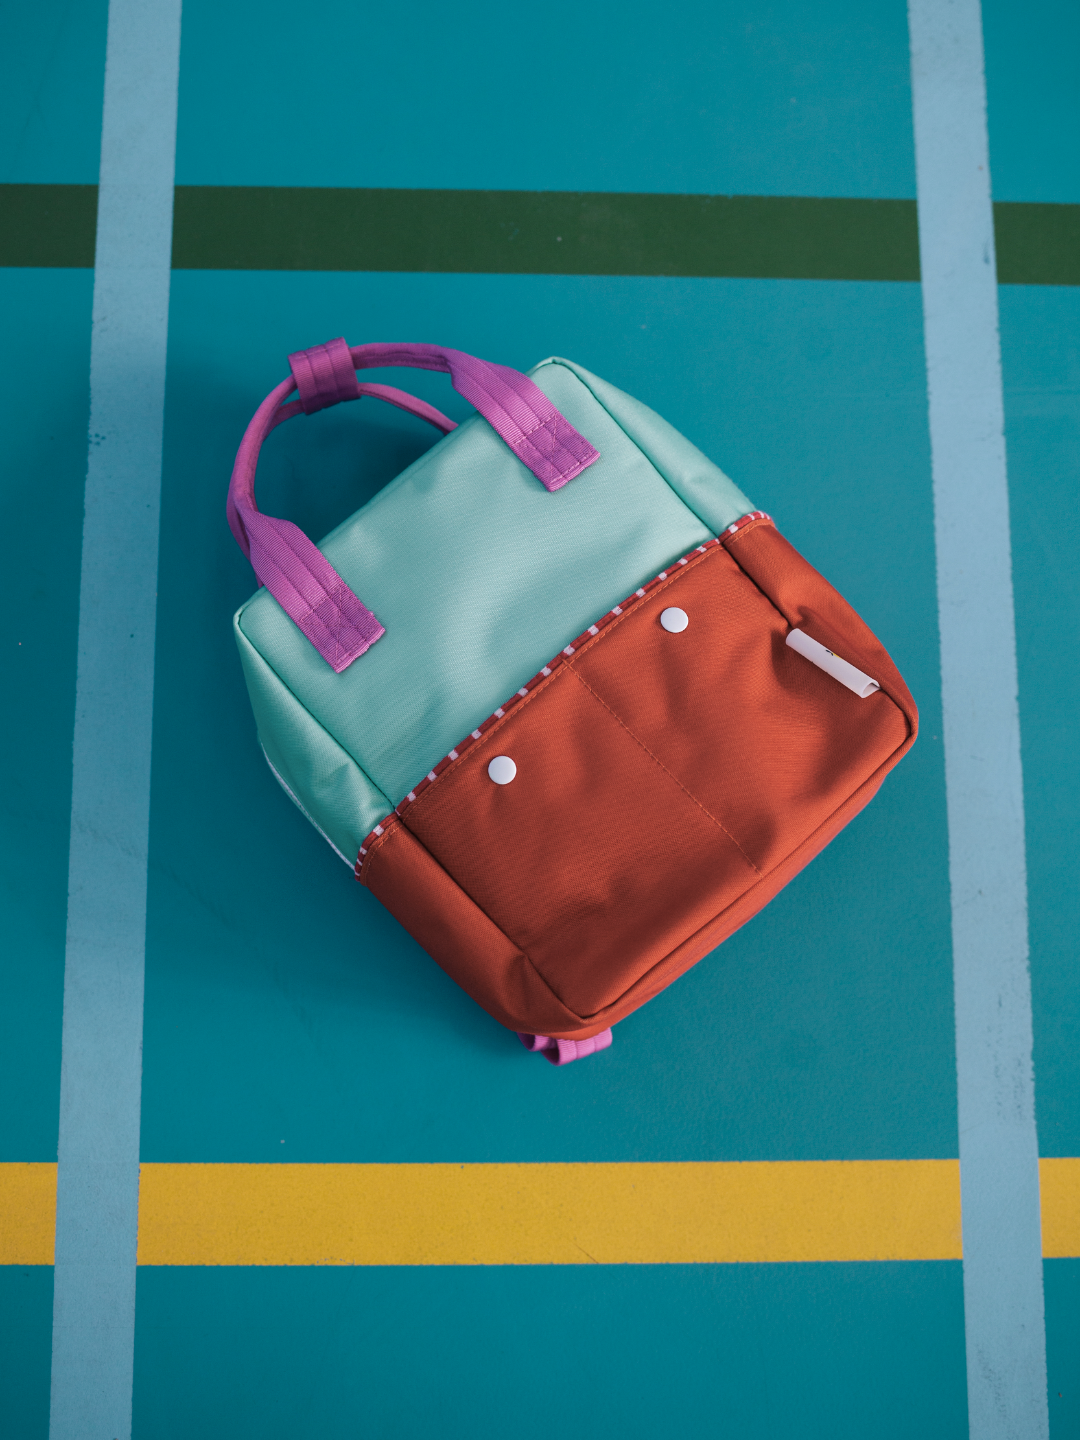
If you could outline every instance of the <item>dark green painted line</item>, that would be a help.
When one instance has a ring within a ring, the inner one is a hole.
[[[491,191],[195,188],[177,192],[173,263],[179,268],[231,268],[681,276],[742,276],[836,279],[918,279],[918,248],[914,205],[903,201],[692,195]]]
[[[554,192],[179,186],[176,191],[173,268],[195,269],[648,275],[915,281],[919,278],[917,215],[914,201],[829,198]],[[96,191],[94,186],[0,185],[0,266],[90,266],[93,262]],[[1020,284],[1080,284],[1080,206],[1000,203],[995,205],[999,281]]]
[[[998,202],[994,206],[995,240],[999,284],[1080,285],[1080,205]]]
[[[0,184],[0,265],[7,267],[92,267],[94,263],[97,204],[97,185],[92,185]]]

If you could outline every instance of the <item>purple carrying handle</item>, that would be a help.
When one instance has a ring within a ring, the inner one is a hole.
[[[552,1065],[563,1065],[586,1057],[609,1047],[612,1043],[612,1032],[610,1028],[592,1037],[579,1041],[554,1038],[522,1032],[515,1032],[527,1050],[541,1053]]]
[[[600,457],[594,447],[569,424],[539,388],[523,374],[452,349],[420,344],[371,344],[350,348],[342,338],[290,355],[291,376],[273,389],[256,412],[240,444],[230,483],[227,512],[230,528],[262,583],[338,674],[385,634],[384,628],[303,532],[290,522],[261,514],[255,502],[254,482],[258,456],[265,437],[279,424],[300,412],[310,414],[339,402],[370,395],[409,411],[447,433],[456,425],[435,408],[390,386],[358,383],[356,369],[401,365],[449,373],[455,389],[477,409],[547,490],[555,492]],[[285,403],[295,389],[300,399]]]

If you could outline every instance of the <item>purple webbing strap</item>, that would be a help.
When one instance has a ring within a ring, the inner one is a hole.
[[[338,674],[385,633],[383,627],[303,532],[290,522],[260,513],[255,502],[254,479],[259,451],[266,436],[277,424],[300,411],[303,402],[281,405],[296,386],[292,377],[277,385],[255,413],[239,448],[229,488],[227,517],[234,536],[250,560],[259,583],[265,585],[293,621]]]
[[[588,1056],[608,1048],[612,1043],[612,1032],[610,1028],[593,1037],[578,1041],[554,1038],[522,1032],[515,1032],[527,1050],[541,1053],[552,1065],[563,1065]]]
[[[405,366],[449,373],[455,390],[477,409],[524,464],[549,491],[557,491],[600,457],[596,449],[559,413],[550,400],[528,377],[510,368],[484,361],[456,350],[425,344],[368,344],[350,349],[351,363],[358,369],[386,366]]]
[[[241,442],[230,483],[227,512],[230,528],[262,583],[338,674],[385,633],[384,628],[303,532],[292,523],[260,514],[255,501],[254,482],[259,451],[265,438],[277,425],[301,412],[310,414],[344,400],[370,395],[407,410],[448,433],[456,424],[430,405],[390,386],[358,382],[354,369],[396,364],[448,372],[457,391],[470,401],[550,492],[560,488],[599,457],[598,452],[564,419],[534,383],[521,373],[452,350],[426,345],[366,345],[350,350],[343,338],[290,355],[291,376],[276,387],[257,410]],[[284,403],[295,388],[300,399]]]

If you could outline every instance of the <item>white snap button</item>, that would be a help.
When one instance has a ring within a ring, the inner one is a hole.
[[[677,607],[671,607],[664,610],[660,616],[660,623],[665,630],[671,633],[678,633],[684,631],[689,623],[689,617],[685,611]]]
[[[504,755],[500,755],[492,759],[488,766],[488,775],[493,782],[500,785],[506,785],[513,781],[517,773],[517,765],[511,757]]]

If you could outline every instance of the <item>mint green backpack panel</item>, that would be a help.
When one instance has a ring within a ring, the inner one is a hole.
[[[602,458],[561,490],[549,494],[481,417],[473,417],[431,449],[319,544],[327,559],[387,628],[383,638],[343,672],[336,675],[266,590],[260,590],[237,614],[238,639],[264,745],[273,730],[276,752],[267,756],[290,791],[340,851],[352,847],[462,738],[583,629],[660,570],[754,507],[690,442],[643,405],[570,362],[549,359],[529,374],[567,419],[598,448]],[[331,792],[332,755],[328,741],[358,768],[348,791],[355,819]],[[293,753],[313,742],[291,706],[309,713],[321,737],[317,762]]]
[[[234,628],[261,746],[268,763],[286,792],[351,869],[363,838],[393,807],[344,748],[308,712],[245,637],[235,617]]]
[[[755,508],[747,498],[721,470],[666,420],[628,394],[570,361],[558,360],[551,362],[564,366],[577,375],[630,439],[647,455],[668,484],[708,529],[710,535],[718,535],[737,519]]]

